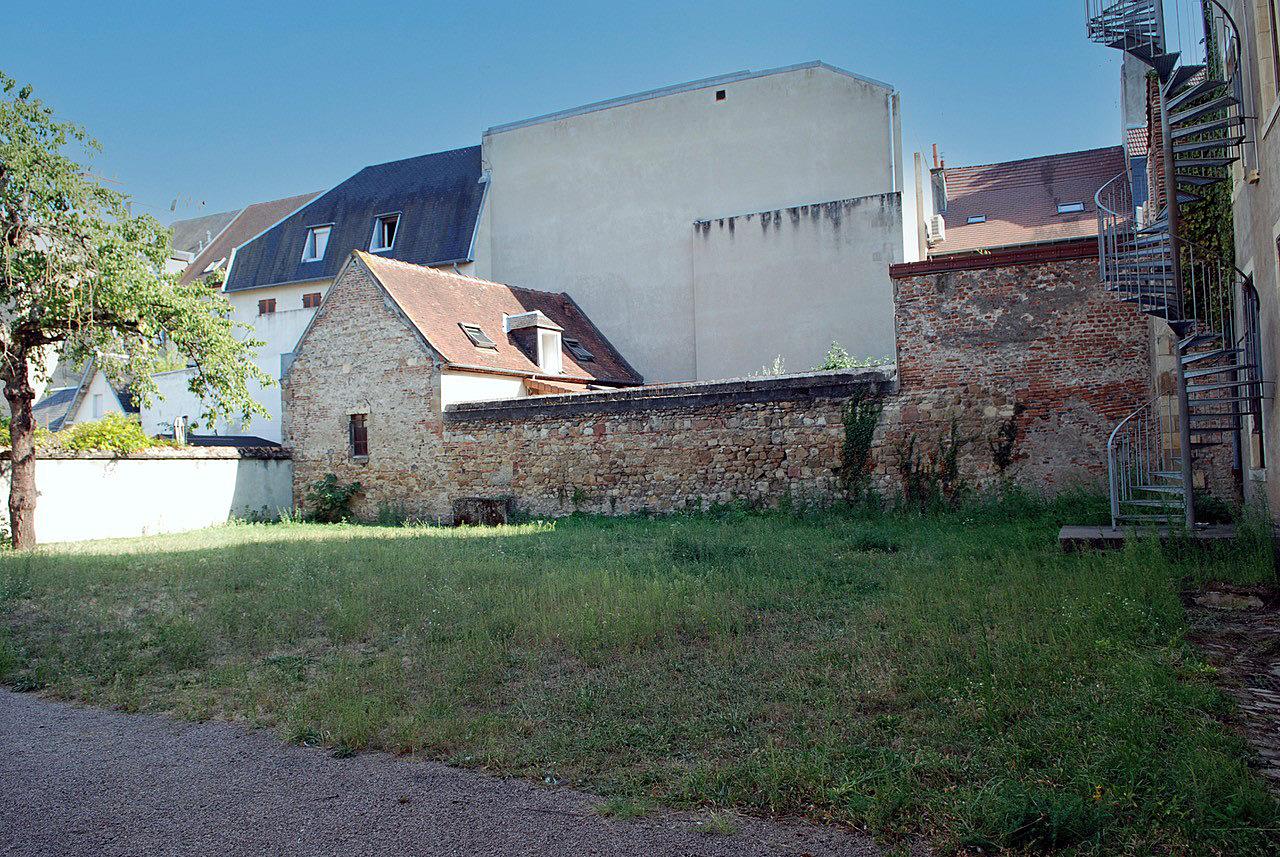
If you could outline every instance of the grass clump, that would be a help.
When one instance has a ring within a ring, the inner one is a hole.
[[[245,718],[344,755],[376,747],[596,790],[607,798],[600,812],[625,818],[656,805],[794,815],[871,827],[887,837],[925,833],[946,850],[1102,854],[1193,853],[1271,854],[1279,847],[1277,806],[1246,763],[1246,748],[1219,720],[1231,711],[1201,656],[1188,642],[1180,591],[1204,580],[1259,583],[1274,575],[1265,537],[1214,548],[1137,543],[1118,553],[1063,554],[1055,542],[1057,525],[1107,511],[1095,498],[1069,498],[1054,506],[1014,494],[952,511],[894,514],[868,508],[789,514],[722,510],[710,515],[654,519],[591,519],[454,530],[354,526],[254,525],[0,556],[0,679],[14,686],[136,710]]]

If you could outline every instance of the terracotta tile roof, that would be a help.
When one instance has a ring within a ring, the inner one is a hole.
[[[558,377],[560,381],[599,382],[613,384],[641,384],[642,379],[567,294],[523,289],[425,266],[406,263],[355,250],[355,258],[364,264],[392,297],[431,346],[452,366],[495,370],[545,376],[537,364],[526,355],[504,331],[503,317],[538,310],[563,329],[563,339],[576,339],[595,357],[592,361],[579,361],[565,348],[562,352],[564,375]],[[478,325],[496,345],[496,350],[476,347],[461,328],[462,324]]]
[[[944,169],[947,192],[944,242],[930,249],[930,256],[1090,237],[1097,234],[1095,194],[1102,185],[1126,169],[1124,149],[1120,146],[986,165]],[[1058,214],[1059,204],[1083,203],[1083,212]],[[985,222],[969,223],[970,218],[985,217]]]
[[[217,266],[220,261],[224,265],[232,250],[248,241],[317,197],[320,192],[314,192],[282,199],[253,204],[241,210],[216,238],[185,269],[178,280],[184,284],[203,277],[210,266]]]
[[[1144,125],[1139,127],[1129,128],[1126,134],[1126,145],[1130,158],[1146,157],[1149,150],[1149,127]]]

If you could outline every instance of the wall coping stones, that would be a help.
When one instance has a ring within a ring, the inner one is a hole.
[[[1096,258],[1098,245],[1096,238],[1085,238],[1048,244],[1033,245],[986,252],[942,256],[916,262],[902,263],[890,266],[890,277],[895,279],[964,270],[975,270]]]
[[[810,372],[755,378],[645,385],[609,391],[541,396],[537,397],[450,405],[444,411],[445,424],[495,420],[511,421],[541,417],[561,417],[582,414],[610,414],[646,412],[662,409],[700,407],[715,405],[800,401],[825,398],[846,398],[863,389],[881,397],[897,391],[896,368],[887,366],[874,368]]]
[[[108,460],[112,459],[131,460],[217,460],[234,459],[271,460],[291,460],[291,451],[282,447],[205,447],[188,446],[184,447],[155,447],[124,455],[109,451],[36,450],[36,460]],[[11,458],[11,449],[1,449],[0,460],[7,461]]]

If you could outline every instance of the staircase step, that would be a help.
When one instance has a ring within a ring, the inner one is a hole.
[[[1185,491],[1182,485],[1147,484],[1149,485],[1142,485],[1134,486],[1135,490],[1145,491],[1154,493],[1184,495]]]
[[[1192,335],[1180,340],[1178,346],[1180,352],[1185,352],[1189,349],[1205,344],[1214,343],[1220,343],[1222,337],[1220,333],[1215,333],[1201,332]]]
[[[1193,185],[1199,187],[1205,187],[1217,184],[1226,180],[1227,176],[1208,176],[1196,174],[1190,174],[1175,172],[1175,177],[1178,182]]]
[[[1172,122],[1176,123],[1178,112],[1188,104],[1200,98],[1211,94],[1227,86],[1226,82],[1218,79],[1205,79],[1197,82],[1192,82],[1188,79],[1188,84],[1169,100],[1167,106]]]
[[[1173,479],[1180,481],[1182,480],[1183,474],[1179,471],[1154,471],[1151,475],[1158,477]]]
[[[1255,382],[1245,380],[1243,381],[1236,381],[1197,385],[1187,385],[1187,390],[1188,394],[1194,394],[1234,388],[1244,386],[1249,386]],[[1209,399],[1206,401],[1230,401],[1227,399]]]
[[[1157,522],[1170,523],[1172,515],[1136,514],[1121,514],[1115,519],[1120,522]],[[1186,509],[1179,507],[1170,510],[1178,513],[1179,519]]]
[[[1229,131],[1243,125],[1244,119],[1238,116],[1229,116],[1224,118],[1217,118],[1199,124],[1173,128],[1172,133],[1173,140],[1184,140],[1188,138],[1217,131]]]
[[[1226,110],[1239,104],[1239,100],[1232,95],[1223,95],[1177,113],[1171,113],[1169,119],[1172,128],[1182,123],[1192,121],[1218,111]],[[1214,121],[1228,121],[1238,118],[1229,116],[1224,120],[1219,119]]]
[[[1181,191],[1179,191],[1177,197],[1179,205],[1183,205],[1203,200],[1203,197],[1193,193]]]
[[[1251,364],[1242,364],[1240,365],[1233,365],[1203,369],[1192,370],[1184,373],[1184,376],[1187,380],[1221,374],[1225,372],[1257,368]]]
[[[1180,511],[1186,509],[1183,502],[1174,503],[1162,500],[1119,500],[1121,506],[1129,506],[1151,508],[1159,508],[1168,509],[1172,511]]]
[[[1178,92],[1191,83],[1195,77],[1206,70],[1206,66],[1193,64],[1180,66],[1172,75],[1162,88],[1164,95],[1174,92]]]
[[[1146,245],[1119,251],[1118,259],[1165,258],[1171,255],[1169,243],[1164,236],[1151,236],[1151,240]]]
[[[1242,134],[1221,139],[1189,142],[1174,145],[1174,154],[1209,151],[1220,149],[1227,149],[1241,144],[1245,138]],[[1175,170],[1184,164],[1175,158]]]
[[[1200,352],[1181,356],[1181,361],[1184,366],[1192,365],[1205,360],[1228,356],[1232,354],[1238,354],[1243,353],[1243,349],[1239,348],[1233,348],[1231,349],[1218,349],[1206,352]]]
[[[1177,169],[1189,168],[1209,169],[1212,168],[1224,168],[1228,167],[1238,159],[1233,157],[1216,157],[1212,158],[1179,158],[1175,159],[1175,173]]]

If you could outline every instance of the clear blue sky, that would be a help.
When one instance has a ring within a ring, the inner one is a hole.
[[[1118,53],[1087,43],[1077,0],[961,2],[954,0],[855,0],[790,2],[655,0],[645,3],[337,3],[272,0],[200,4],[47,0],[29,14],[6,14],[0,36],[0,69],[35,88],[62,116],[84,124],[105,146],[96,171],[120,181],[141,208],[165,222],[330,186],[368,164],[477,143],[486,127],[628,93],[749,68],[761,69],[817,59],[891,83],[902,91],[908,176],[911,152],[938,142],[949,164],[980,163],[1119,143]]]

